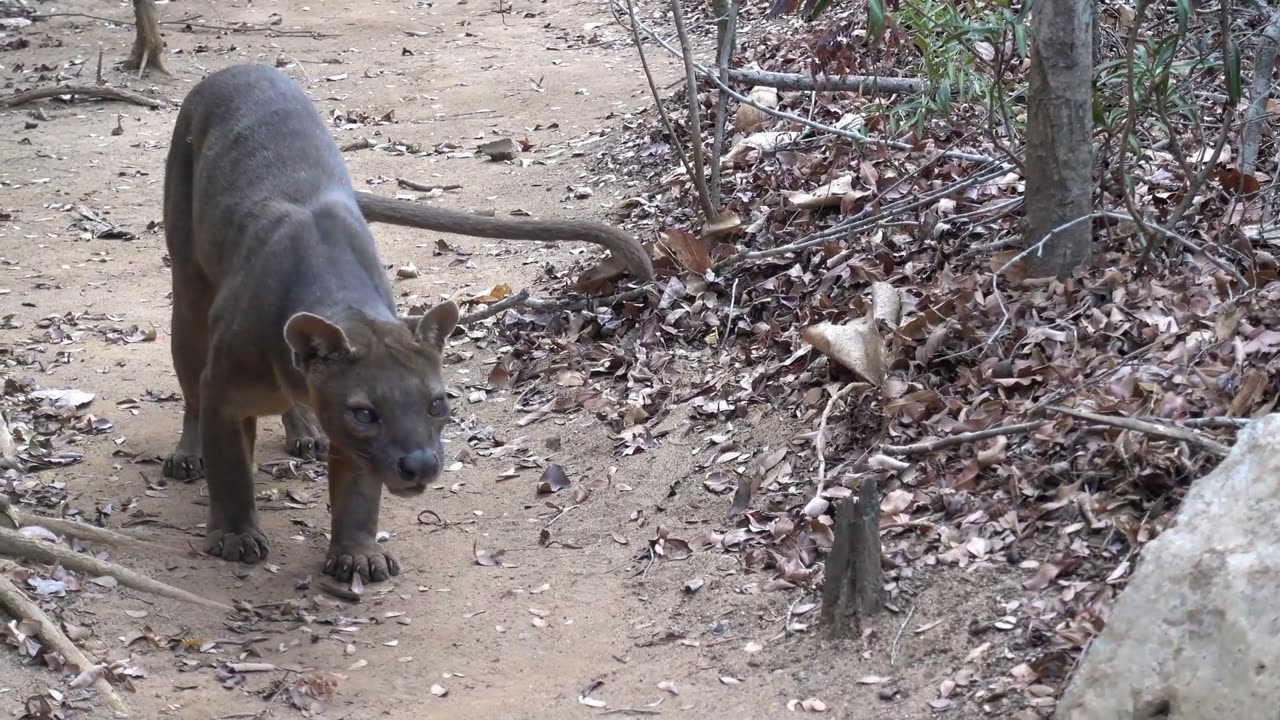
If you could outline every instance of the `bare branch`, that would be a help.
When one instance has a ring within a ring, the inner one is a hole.
[[[911,455],[926,454],[958,445],[976,442],[994,437],[1018,435],[1032,432],[1049,421],[1043,420],[1031,422],[999,426],[977,431],[967,432],[902,446],[882,446],[881,450],[887,454],[898,455]]]
[[[753,86],[760,85],[783,90],[795,90],[825,92],[854,92],[866,94],[918,94],[924,91],[925,83],[921,80],[910,78],[849,75],[839,76],[784,73],[750,69],[730,69],[728,75],[730,81]]]
[[[1046,410],[1096,423],[1164,438],[1184,441],[1197,445],[1218,456],[1225,456],[1230,452],[1230,448],[1191,430],[1174,426],[1164,425],[1132,418],[1107,416],[1055,405],[1046,407]]]
[[[166,108],[171,104],[165,100],[153,98],[127,90],[103,86],[90,86],[68,85],[64,86],[40,88],[14,94],[6,98],[0,98],[0,107],[12,107],[38,100],[67,95],[78,95],[86,97],[111,101],[121,101],[156,109]]]

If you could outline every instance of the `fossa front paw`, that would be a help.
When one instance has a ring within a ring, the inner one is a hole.
[[[255,525],[238,532],[212,528],[208,531],[205,547],[207,552],[228,561],[252,564],[267,559],[269,552],[269,545],[265,536]]]
[[[333,542],[330,546],[323,570],[323,574],[331,576],[341,582],[349,582],[354,574],[358,574],[364,582],[380,582],[399,574],[400,568],[398,561],[375,542],[370,541],[364,543],[344,544]]]
[[[161,473],[166,477],[186,482],[195,480],[204,477],[204,465],[202,457],[198,454],[176,451],[164,459]]]
[[[305,460],[326,460],[329,446],[327,437],[320,433],[313,435],[286,438],[286,449],[291,456]]]
[[[283,415],[282,420],[286,434],[285,443],[287,451],[291,456],[307,460],[323,460],[327,457],[329,442],[313,413],[304,406],[294,405]]]

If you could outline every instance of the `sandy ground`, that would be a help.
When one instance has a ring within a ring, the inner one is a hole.
[[[603,711],[578,702],[584,689],[610,706],[681,718],[791,717],[788,700],[821,697],[836,718],[926,718],[939,681],[958,668],[970,644],[958,619],[920,638],[908,631],[890,667],[889,647],[902,619],[887,618],[868,644],[837,645],[781,632],[798,596],[761,592],[762,575],[745,573],[734,557],[709,553],[655,567],[640,578],[630,561],[662,525],[689,538],[722,519],[728,499],[700,493],[663,502],[673,482],[694,476],[689,446],[671,441],[638,456],[618,457],[607,429],[587,413],[517,428],[512,394],[498,391],[479,404],[457,401],[448,452],[464,463],[420,500],[385,499],[381,523],[405,568],[392,582],[371,586],[362,604],[329,608],[312,620],[229,626],[212,613],[120,588],[88,587],[64,603],[66,617],[94,631],[86,646],[103,657],[133,656],[146,673],[128,698],[138,717],[233,718],[299,716],[299,711],[255,694],[292,672],[331,671],[346,675],[324,718],[563,718],[596,716]],[[251,4],[184,1],[160,5],[165,20],[196,12],[212,23],[248,21],[341,34],[321,39],[165,29],[174,78],[134,80],[110,65],[127,55],[133,30],[64,17],[24,30],[32,47],[2,54],[6,87],[31,87],[38,65],[90,79],[101,47],[108,80],[176,100],[209,71],[237,62],[283,63],[326,114],[393,116],[393,124],[334,130],[339,143],[380,136],[427,148],[453,142],[460,156],[357,150],[346,154],[354,180],[394,193],[394,178],[463,186],[433,201],[453,207],[600,219],[624,188],[598,187],[588,200],[575,200],[569,187],[590,182],[580,156],[602,128],[621,129],[618,117],[649,103],[642,75],[603,3],[583,2],[477,1],[352,3],[259,0]],[[85,462],[39,477],[68,484],[72,504],[86,511],[111,504],[122,517],[142,512],[176,527],[162,531],[176,549],[201,536],[203,484],[160,484],[159,465],[132,461],[167,454],[178,437],[180,403],[123,400],[178,392],[168,350],[169,278],[160,231],[163,162],[176,109],[156,111],[118,103],[44,103],[0,112],[0,202],[14,217],[0,226],[0,306],[25,325],[5,332],[5,343],[26,344],[44,316],[86,313],[83,337],[64,346],[38,345],[48,365],[38,384],[96,392],[94,412],[116,423],[113,432],[85,440]],[[247,569],[177,551],[170,557],[123,556],[119,559],[210,598],[258,603],[316,595],[295,587],[321,567],[328,521],[323,483],[304,470],[298,478],[259,476],[265,529],[274,544],[270,564]],[[584,248],[446,238],[470,256],[434,252],[439,235],[379,226],[380,251],[389,268],[413,262],[422,276],[395,282],[405,304],[441,297],[466,298],[499,283],[529,286],[547,259],[563,267],[580,259]],[[573,479],[598,486],[589,501],[555,521],[554,536],[571,547],[540,547],[539,531],[557,514],[535,495],[536,469],[499,482],[511,460],[466,453],[467,437],[488,428],[569,470]],[[999,614],[998,602],[1018,589],[957,573],[922,583],[912,627],[958,616]],[[0,707],[13,712],[27,696],[65,686],[65,678],[0,652]],[[448,380],[465,394],[484,385],[499,346],[482,336],[454,345]],[[537,142],[525,165],[487,162],[465,151],[503,135]],[[83,239],[66,204],[84,205],[137,235],[135,240]],[[143,626],[190,641],[236,640],[192,653],[121,641]],[[213,665],[235,656],[279,666],[224,689]],[[157,341],[115,345],[91,329],[115,325],[157,328]],[[259,421],[259,463],[285,458],[278,419]],[[853,679],[872,674],[898,677],[903,693],[889,703]],[[128,18],[128,6],[75,0],[55,9]],[[773,419],[753,432],[761,441],[784,442],[794,429]],[[505,551],[503,567],[481,567],[472,547]],[[417,522],[424,508],[453,524],[445,529]],[[692,576],[707,582],[696,596],[681,591]],[[654,58],[667,78],[676,77],[669,61]],[[71,716],[106,716],[99,705]],[[678,696],[658,688],[663,680],[675,683]]]

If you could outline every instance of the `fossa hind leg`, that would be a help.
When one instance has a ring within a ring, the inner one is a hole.
[[[179,281],[174,283],[171,334],[171,348],[174,365],[183,397],[183,423],[180,437],[173,453],[164,460],[163,472],[165,476],[181,480],[193,480],[204,476],[204,469],[199,420],[201,398],[200,383],[208,355],[208,305],[200,302],[201,289]]]

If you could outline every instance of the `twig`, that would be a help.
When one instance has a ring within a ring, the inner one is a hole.
[[[859,386],[855,383],[848,383],[832,395],[823,410],[820,420],[815,441],[818,469],[817,487],[813,497],[818,498],[825,489],[826,475],[825,442],[826,432],[829,416],[834,406],[851,392],[855,388]]]
[[[881,451],[887,454],[896,455],[912,455],[928,453],[958,445],[975,442],[998,436],[1007,436],[1018,435],[1032,432],[1049,421],[1043,420],[1030,422],[998,426],[978,431],[966,432],[926,441],[900,446],[881,446]]]
[[[461,189],[463,185],[457,184],[452,184],[434,185],[418,183],[414,181],[402,178],[397,178],[398,185],[407,189],[423,192],[429,192],[435,190],[440,190],[445,191]]]
[[[1196,428],[1242,428],[1248,425],[1252,420],[1248,418],[1226,417],[1207,417],[1190,419],[1184,422],[1187,427]]]
[[[911,78],[852,75],[833,76],[824,74],[819,75],[784,73],[751,69],[729,69],[729,81],[755,86],[765,86],[783,90],[830,92],[848,91],[869,94],[918,94],[924,91],[926,85],[922,80]]]
[[[1133,418],[1107,416],[1055,405],[1046,407],[1047,411],[1054,412],[1101,424],[1164,438],[1184,441],[1195,444],[1218,456],[1225,456],[1231,451],[1228,447],[1191,430],[1174,426],[1163,425]]]
[[[487,318],[514,307],[527,307],[540,311],[552,311],[556,310],[573,311],[595,306],[605,306],[637,299],[655,292],[654,284],[649,283],[625,292],[607,296],[597,296],[582,298],[547,299],[531,296],[527,289],[506,298],[484,309],[460,318],[459,324],[471,324]]]
[[[907,615],[896,634],[891,646],[890,665],[895,665],[900,641],[906,626],[908,625],[916,610],[916,606],[914,604],[909,610]]]
[[[1063,223],[1049,230],[1040,240],[1023,250],[1007,261],[993,273],[991,281],[992,289],[1002,313],[1002,318],[996,329],[990,335],[984,345],[984,349],[1000,337],[1005,327],[1010,322],[1010,313],[1002,292],[999,286],[999,279],[1002,274],[1030,255],[1040,253],[1051,238],[1060,233],[1080,223],[1092,220],[1097,213],[1089,213]]]
[[[1228,265],[1223,261],[1209,254],[1206,250],[1170,228],[1157,225],[1152,225],[1142,220],[1137,220],[1138,224],[1145,225],[1148,230],[1164,236],[1181,246],[1185,249],[1197,254],[1202,254],[1214,265],[1221,270],[1229,274],[1244,287],[1248,288],[1252,285],[1238,270]],[[1104,211],[1096,214],[1100,218],[1122,221],[1134,221],[1131,216],[1115,212]]]
[[[11,107],[42,99],[67,95],[81,95],[96,99],[121,101],[156,109],[168,107],[170,103],[127,90],[103,86],[69,86],[39,88],[22,92],[0,99],[0,107]]]
[[[976,185],[993,179],[1007,172],[1012,166],[997,162],[993,167],[946,186],[936,191],[922,196],[912,195],[909,199],[881,207],[875,212],[868,209],[829,228],[808,235],[793,243],[763,250],[743,251],[716,263],[711,269],[720,274],[741,263],[796,252],[823,244],[833,239],[879,225],[889,218],[908,213]]]
[[[38,635],[48,648],[62,656],[82,673],[93,672],[97,666],[62,632],[49,616],[34,603],[9,579],[0,577],[0,603],[10,615],[17,619],[25,619],[36,623]],[[104,697],[114,713],[126,715],[130,714],[128,706],[107,680],[103,674],[97,673],[92,686]]]
[[[227,612],[234,611],[231,606],[203,597],[143,575],[110,562],[100,560],[92,556],[76,552],[63,546],[27,538],[15,531],[0,528],[0,553],[15,557],[23,557],[39,562],[60,564],[69,569],[101,576],[111,576],[127,587],[161,596]]]
[[[685,64],[689,115],[690,150],[694,172],[693,179],[707,223],[715,222],[719,214],[715,204],[710,196],[705,175],[705,161],[702,144],[700,103],[698,99],[698,86],[692,48],[685,24],[681,0],[671,0],[671,9]]]

